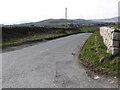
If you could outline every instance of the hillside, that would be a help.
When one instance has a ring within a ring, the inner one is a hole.
[[[118,22],[119,19],[120,21],[120,17],[114,17],[114,18],[102,19],[95,19],[92,21],[101,22],[114,22],[112,23]]]
[[[65,26],[66,22],[68,24],[80,24],[78,25],[87,24],[92,24],[96,22],[88,20],[80,19],[66,19],[68,20],[64,19],[48,19],[46,20],[45,20],[37,22],[28,23],[20,24],[15,24],[18,26],[37,26],[44,27],[51,26],[49,27],[61,26]]]
[[[64,19],[48,19],[41,21],[35,22],[31,22],[18,24],[14,24],[14,26],[31,26],[46,27],[52,27],[65,26],[67,24],[68,25],[72,24],[82,26],[88,26],[100,24],[109,23],[117,23],[118,21],[118,17],[113,17],[115,18],[101,19],[95,19],[91,20],[81,19],[66,19],[68,20]],[[120,17],[119,18],[120,20]]]

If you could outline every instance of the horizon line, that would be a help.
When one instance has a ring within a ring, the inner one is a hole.
[[[27,20],[23,20],[15,22],[7,23],[9,22],[0,23],[0,25],[8,25],[21,24],[31,23],[36,22],[40,22],[45,20],[54,19],[66,19],[64,18],[50,18],[48,19],[38,20],[34,21],[30,20],[32,21]],[[120,16],[116,16],[112,17],[106,18],[101,18],[91,19],[79,18],[74,19],[76,18],[72,19],[69,19],[69,18],[66,20],[75,20],[79,19],[90,20],[97,20],[110,19],[120,17]]]

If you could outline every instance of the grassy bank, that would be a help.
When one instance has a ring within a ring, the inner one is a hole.
[[[81,52],[79,56],[79,58],[82,62],[85,67],[90,69],[92,71],[99,74],[104,75],[116,76],[118,73],[118,68],[120,68],[120,66],[117,64],[120,63],[120,56],[113,56],[109,53],[107,53],[107,49],[103,42],[102,37],[100,35],[99,31],[98,31],[93,34],[91,36],[87,41],[81,50]]]
[[[9,46],[13,46],[20,45],[26,43],[37,41],[42,41],[46,39],[47,40],[61,37],[73,34],[79,33],[81,31],[79,30],[75,30],[71,28],[70,29],[68,28],[48,28],[32,27],[4,27],[2,31],[3,35],[2,33],[3,41],[0,45],[1,46],[4,48]]]
[[[13,26],[11,27],[3,27],[2,30],[2,43],[0,43],[0,47],[1,45],[4,49],[4,47],[13,46],[20,45],[26,43],[37,41],[42,41],[44,39],[51,39],[58,38],[60,37],[69,35],[83,32],[93,32],[98,28],[96,27],[84,27],[80,28],[70,27],[58,27],[54,28],[40,27],[33,27],[35,26],[27,27],[28,26],[24,27],[20,26],[21,27]]]

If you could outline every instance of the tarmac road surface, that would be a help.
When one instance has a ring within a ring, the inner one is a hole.
[[[113,83],[112,83],[106,78],[102,77],[97,80],[92,79],[94,78],[89,77],[86,71],[78,61],[75,56],[75,55],[81,47],[91,34],[89,33],[83,33],[79,34],[73,35],[66,37],[57,39],[49,41],[43,43],[39,43],[35,45],[18,50],[2,53],[2,87],[5,88],[113,88],[117,87],[117,85]]]

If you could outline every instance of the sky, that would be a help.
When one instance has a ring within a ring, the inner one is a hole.
[[[118,16],[118,3],[120,0],[0,0],[0,12],[1,10],[0,17],[0,24],[13,24],[23,22],[34,22],[41,21],[47,19],[58,19],[65,18],[65,8],[69,9],[68,10],[68,19],[99,19],[110,18]]]

